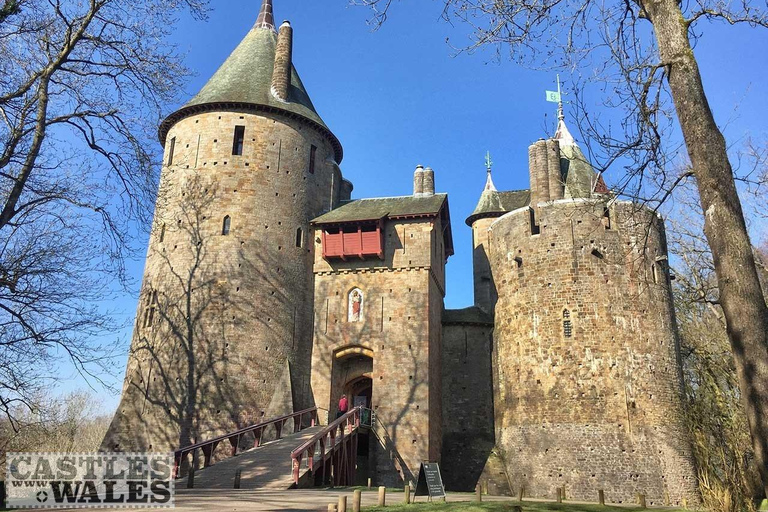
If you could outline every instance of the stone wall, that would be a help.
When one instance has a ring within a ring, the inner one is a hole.
[[[490,261],[498,295],[495,320],[494,347],[496,437],[515,493],[522,485],[529,496],[555,498],[557,488],[565,486],[568,497],[596,501],[599,488],[605,490],[608,502],[629,503],[641,492],[651,504],[698,502],[695,472],[689,444],[682,423],[679,348],[666,262],[666,245],[662,221],[647,210],[619,201],[607,210],[604,202],[563,200],[542,205],[537,219],[542,233],[532,236],[530,209],[517,210],[498,219],[490,228]]]
[[[442,406],[443,424],[442,476],[447,489],[453,491],[472,491],[478,482],[494,445],[493,410],[493,390],[491,361],[493,324],[454,323],[448,310],[443,328],[442,376],[443,386]]]
[[[330,140],[301,121],[276,115],[228,111],[197,114],[180,120],[168,133],[162,174],[137,317],[121,402],[102,448],[112,450],[169,450],[256,422],[267,416],[284,413],[286,407],[304,408],[310,405],[309,378],[313,315],[312,268],[314,246],[309,235],[309,220],[336,205],[341,179]],[[235,126],[245,126],[242,155],[233,155]],[[311,146],[317,147],[314,173],[309,170]],[[293,404],[271,400],[276,393],[293,398]]]
[[[402,485],[404,480],[415,481],[421,460],[439,460],[441,447],[440,376],[439,370],[444,256],[438,255],[442,242],[440,221],[436,219],[388,221],[385,226],[385,254],[383,260],[327,261],[322,258],[320,229],[315,232],[315,323],[312,359],[312,392],[317,406],[330,409],[333,416],[344,379],[358,378],[357,374],[346,373],[343,379],[334,378],[338,365],[347,367],[346,358],[362,355],[372,358],[372,407],[376,414],[375,442],[371,441],[373,480],[378,485]],[[349,319],[349,293],[356,288],[363,292],[362,320],[355,322]],[[432,244],[439,241],[437,250]]]

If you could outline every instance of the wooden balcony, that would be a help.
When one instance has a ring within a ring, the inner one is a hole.
[[[374,227],[359,225],[355,226],[345,226],[338,229],[337,233],[329,232],[328,228],[322,231],[323,258],[328,259],[340,259],[345,261],[351,258],[363,259],[376,257],[380,259],[384,259],[383,242],[383,233],[380,223]]]

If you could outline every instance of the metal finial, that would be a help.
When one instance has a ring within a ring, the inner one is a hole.
[[[557,75],[558,97],[559,101],[558,102],[558,120],[562,121],[563,120],[565,119],[564,115],[564,111],[562,97],[561,83],[560,81],[559,74]]]
[[[492,171],[493,161],[492,163],[490,152],[488,151],[485,158],[485,163],[487,171],[490,174]]]

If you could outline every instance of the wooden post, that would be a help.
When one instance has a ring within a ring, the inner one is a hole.
[[[643,494],[639,494],[639,504],[641,508],[647,508],[646,501],[646,496]]]
[[[562,503],[563,499],[562,498],[562,489],[563,488],[559,487],[557,489],[557,503]]]
[[[373,479],[369,478],[367,480],[367,486],[368,490],[371,490],[372,486],[372,480]]]
[[[234,489],[240,489],[241,487],[241,477],[242,471],[241,469],[237,469],[235,474],[234,483]]]
[[[597,492],[599,492],[599,504],[601,505],[605,505],[605,499],[604,490],[601,489]]]
[[[410,496],[411,492],[410,485],[409,483],[406,483],[404,490],[404,503],[406,504],[410,504]]]
[[[519,490],[518,496],[518,500],[519,502],[523,502],[524,492],[525,489],[524,486],[521,486]]]
[[[187,484],[187,489],[193,489],[194,487],[194,480],[197,462],[197,458],[193,456],[193,462],[189,469]]]
[[[380,486],[378,490],[378,506],[381,507],[385,507],[386,505],[386,487],[382,486]]]
[[[358,490],[354,490],[353,501],[353,512],[360,512],[361,507],[362,491]]]
[[[476,486],[476,501],[481,502],[482,502],[482,488],[480,483],[479,482]]]
[[[343,495],[340,495],[338,499],[338,503],[337,512],[346,512],[347,506],[347,497]]]

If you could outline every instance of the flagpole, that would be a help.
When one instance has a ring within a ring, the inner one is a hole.
[[[558,120],[563,122],[564,118],[564,113],[562,97],[561,84],[559,76],[557,73],[558,100],[559,98],[558,105]]]

